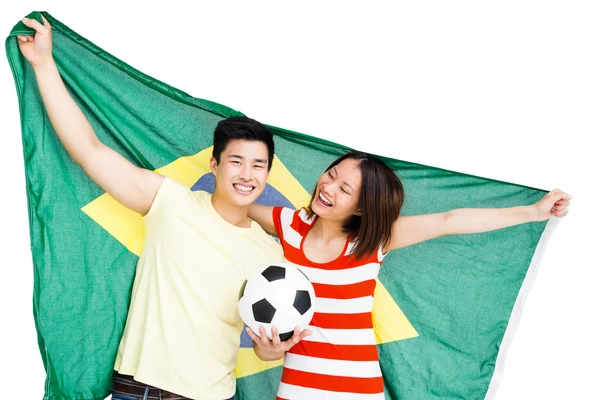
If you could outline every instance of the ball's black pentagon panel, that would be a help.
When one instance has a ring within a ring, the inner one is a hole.
[[[276,280],[285,279],[286,271],[284,267],[279,266],[271,265],[262,272],[262,274],[267,280],[267,281],[271,282]]]
[[[311,299],[308,291],[304,290],[297,290],[293,306],[301,314],[299,315],[303,315],[310,309],[311,305]]]
[[[276,310],[266,299],[262,299],[252,305],[252,307],[254,318],[257,322],[267,323],[271,323],[275,314]]]
[[[287,332],[279,334],[279,337],[282,342],[288,340],[293,336],[294,332],[295,331],[289,331],[291,332]]]

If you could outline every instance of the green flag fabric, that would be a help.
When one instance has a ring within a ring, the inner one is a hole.
[[[41,356],[46,370],[45,399],[104,399],[109,393],[115,356],[127,315],[132,283],[144,236],[142,218],[117,203],[85,175],[71,159],[58,140],[43,107],[32,68],[19,52],[16,35],[33,33],[19,22],[6,40],[6,53],[14,76],[21,117],[34,278],[33,310]],[[391,252],[384,260],[375,294],[374,321],[387,399],[492,399],[501,375],[502,361],[517,324],[521,308],[548,238],[558,221],[554,218],[546,222],[529,223],[482,234],[450,235]],[[199,99],[150,77],[110,55],[44,12],[53,27],[53,55],[68,90],[91,124],[100,140],[136,165],[165,174],[195,190],[213,190],[208,167],[213,129],[221,119],[243,113],[210,101]],[[383,159],[395,170],[406,188],[406,201],[401,214],[410,215],[440,212],[455,208],[502,207],[531,204],[545,195],[546,191],[392,159]],[[344,146],[272,126],[275,135],[276,157],[269,183],[259,202],[299,208],[306,205],[318,177],[333,160],[349,149]],[[236,399],[274,399],[281,374],[281,362],[262,362],[255,357],[249,337],[241,334]],[[40,12],[28,15],[41,22]]]

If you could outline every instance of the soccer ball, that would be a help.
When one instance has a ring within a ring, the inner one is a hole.
[[[271,326],[277,327],[281,341],[287,340],[293,336],[295,327],[299,326],[301,331],[307,327],[312,319],[314,312],[315,295],[313,286],[305,274],[295,267],[284,263],[270,265],[257,271],[245,281],[240,290],[238,306],[241,317],[244,322],[256,335],[260,336],[259,327],[264,326],[268,338],[272,340]]]

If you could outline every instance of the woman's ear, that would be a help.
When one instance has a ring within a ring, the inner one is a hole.
[[[354,214],[354,215],[361,216],[361,211],[362,210],[358,209],[357,210]]]

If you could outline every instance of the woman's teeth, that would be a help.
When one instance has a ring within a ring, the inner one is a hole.
[[[326,199],[325,198],[320,192],[319,195],[319,199],[328,206],[332,206],[332,203],[330,202]]]

